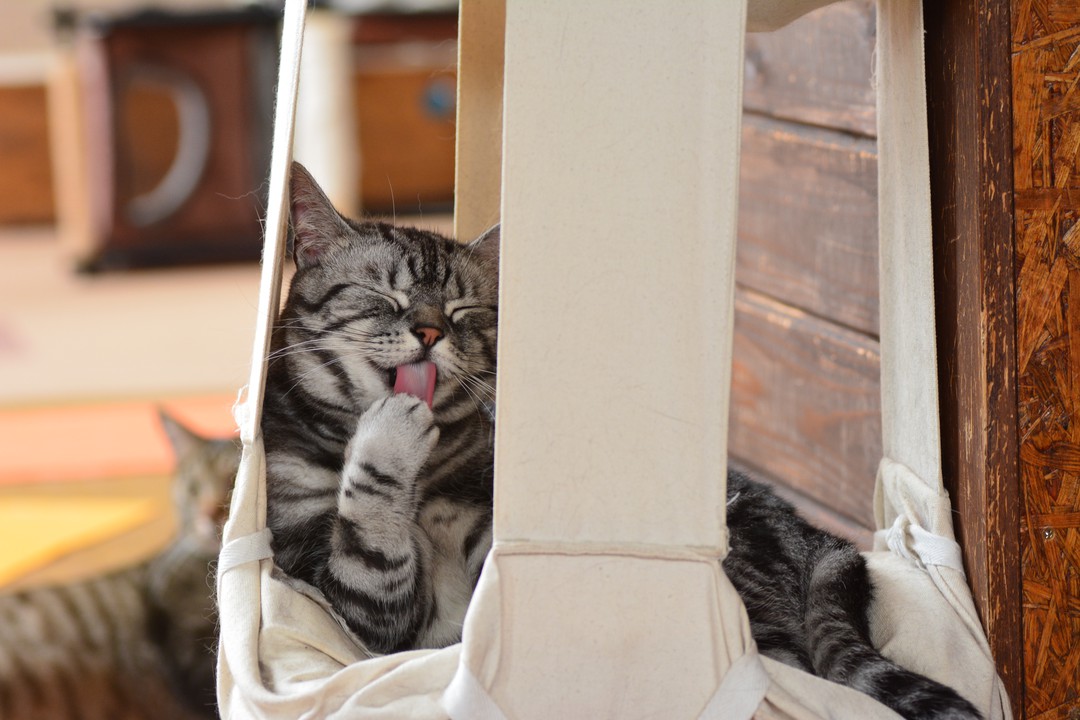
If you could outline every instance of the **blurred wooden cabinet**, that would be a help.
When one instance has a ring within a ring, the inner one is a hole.
[[[61,230],[82,268],[93,269],[212,261],[255,260],[260,252],[264,185],[268,165],[276,50],[276,15],[262,9],[193,14],[150,12],[119,16],[83,16],[74,25],[67,73],[59,74],[54,91],[55,151],[59,156]]]
[[[353,38],[355,65],[354,83],[360,162],[361,205],[366,212],[399,214],[444,211],[451,207],[454,198],[457,14],[362,15],[355,19]]]
[[[82,16],[75,21],[66,73],[60,72],[53,88],[54,152],[59,158],[59,210],[61,231],[81,267],[92,270],[167,264],[257,259],[260,250],[264,187],[269,156],[276,55],[277,15],[261,10],[190,14],[148,12],[119,16]],[[454,188],[457,18],[455,14],[366,14],[352,18],[352,96],[356,110],[361,206],[369,214],[441,212],[452,207]]]

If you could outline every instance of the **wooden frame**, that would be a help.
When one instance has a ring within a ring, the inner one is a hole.
[[[1080,277],[1072,248],[1079,236],[1080,194],[1075,192],[1080,123],[1075,101],[1080,13],[1066,5],[1030,0],[952,0],[926,4],[928,89],[930,104],[943,445],[946,479],[961,518],[957,524],[970,582],[1002,676],[1019,717],[1072,718],[1079,710],[1076,682],[1080,660],[1080,464],[1076,460],[1080,439],[1072,417],[1078,402]]]
[[[927,75],[929,109],[943,465],[945,481],[960,516],[956,527],[973,593],[1003,679],[1016,709],[1023,707],[1019,553],[1016,542],[1019,526],[1018,505],[1004,500],[1018,497],[1015,341],[1015,306],[1013,276],[1008,31],[1008,8],[1005,0],[956,1],[925,4]]]

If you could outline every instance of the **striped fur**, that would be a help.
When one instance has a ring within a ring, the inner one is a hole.
[[[84,581],[0,595],[0,720],[194,720],[217,717],[214,685],[216,629],[211,572],[219,548],[224,509],[239,461],[239,450],[232,440],[203,440],[167,417],[163,421],[177,453],[178,465],[174,489],[181,524],[176,540],[161,554],[141,565]]]
[[[951,689],[902,668],[887,660],[871,645],[867,615],[874,593],[863,558],[851,543],[807,524],[790,505],[764,486],[733,470],[728,476],[728,502],[727,517],[730,551],[722,566],[747,607],[753,636],[762,654],[814,674],[864,692],[911,720],[970,720],[981,717],[974,707]]]
[[[431,232],[346,220],[337,213],[305,169],[294,164],[291,183],[292,218],[297,269],[273,340],[262,425],[267,455],[267,510],[276,562],[284,571],[319,588],[361,641],[375,653],[447,645],[459,639],[464,613],[491,541],[493,419],[497,285],[497,237],[492,234],[464,246]],[[434,362],[439,372],[432,408],[410,396],[392,394],[394,368],[424,359]],[[422,342],[418,327],[437,327],[443,336],[429,348]]]

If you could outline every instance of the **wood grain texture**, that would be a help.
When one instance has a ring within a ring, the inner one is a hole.
[[[1019,487],[1016,414],[1016,338],[1012,230],[1012,183],[1008,36],[1009,30],[1009,0],[945,0],[924,4],[929,115],[943,469],[946,484],[958,513],[955,531],[962,546],[968,577],[1000,673],[1018,714],[1024,706],[1019,545]]]
[[[803,310],[876,337],[878,330],[877,167],[874,140],[750,115],[743,122],[737,273],[739,283]]]
[[[753,112],[807,124],[836,128],[868,136],[876,135],[875,95],[870,82],[875,35],[875,6],[872,0],[852,0],[828,6],[805,16],[786,27],[771,33],[751,33],[747,35],[744,89],[744,106]]]
[[[814,523],[869,547],[871,543],[873,484],[881,447],[877,342],[878,323],[875,98],[870,79],[875,32],[875,9],[871,0],[855,0],[825,7],[774,33],[752,34],[747,37],[741,160],[734,375],[729,440],[733,461],[770,483]]]
[[[50,222],[54,217],[54,208],[48,132],[46,92],[44,85],[21,85],[10,87],[0,87],[0,190],[0,223],[29,223]]]
[[[458,23],[456,13],[412,15],[362,14],[353,23],[354,74],[352,88],[357,118],[356,129],[360,158],[361,205],[365,212],[421,214],[452,205],[454,192],[455,154],[456,71]]]
[[[881,454],[879,359],[877,341],[743,288],[736,291],[730,452],[737,460],[778,479],[798,493],[839,514],[849,522],[866,529],[873,528],[872,503],[874,479]]]
[[[1014,236],[1016,256],[1018,400],[1022,510],[1020,540],[1022,554],[1025,711],[1029,718],[1071,718],[1080,714],[1080,433],[1075,417],[1080,405],[1080,236],[1080,88],[1080,7],[1076,3],[1013,0],[1011,36],[1015,214]]]

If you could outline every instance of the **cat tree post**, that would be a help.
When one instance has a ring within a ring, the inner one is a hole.
[[[716,558],[724,552],[724,488],[744,16],[736,7],[704,0],[683,4],[677,14],[657,2],[509,0],[505,16],[505,90],[503,111],[502,246],[495,544],[467,622],[463,666],[510,717],[606,716],[617,704],[633,708],[636,716],[694,717],[707,704],[731,663],[742,655],[748,636],[738,605],[718,611]],[[619,671],[605,673],[598,660],[620,656]],[[464,4],[463,35],[479,5]],[[463,147],[477,117],[462,116]],[[707,628],[726,628],[716,645]]]

